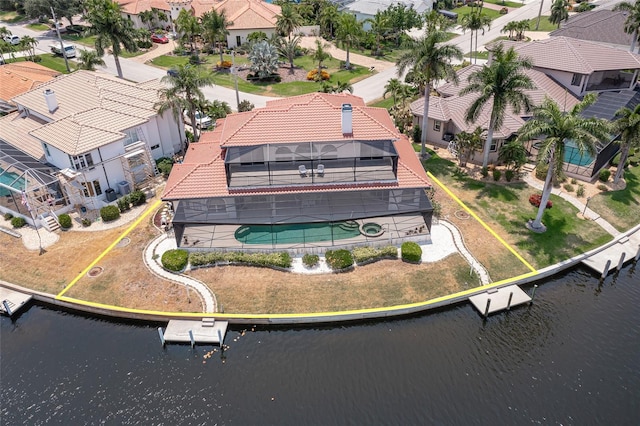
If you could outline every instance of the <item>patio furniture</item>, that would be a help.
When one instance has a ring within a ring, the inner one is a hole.
[[[301,177],[306,177],[307,173],[307,169],[306,169],[305,165],[300,165],[299,168],[299,172]]]
[[[322,176],[324,175],[324,165],[322,164],[318,164],[316,171],[317,175]]]

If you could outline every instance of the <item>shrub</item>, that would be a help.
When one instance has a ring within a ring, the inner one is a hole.
[[[189,254],[186,250],[178,249],[165,251],[162,256],[161,261],[164,268],[171,271],[182,271],[186,266],[189,258]]]
[[[100,209],[100,215],[103,221],[106,222],[112,221],[118,219],[120,216],[120,212],[117,206],[109,205]]]
[[[252,103],[248,100],[242,100],[238,106],[238,112],[244,112],[253,110],[255,107],[253,103]]]
[[[189,63],[192,65],[199,65],[201,61],[199,55],[195,54],[192,54],[189,58]]]
[[[489,172],[489,171],[488,167],[483,167],[481,170],[481,174],[485,179],[488,176]]]
[[[602,169],[599,174],[599,175],[598,179],[602,182],[607,182],[609,179],[611,175],[611,171],[608,169]]]
[[[84,227],[88,227],[91,226],[92,223],[91,220],[87,219],[88,218],[83,218],[82,220],[82,224]]]
[[[540,164],[536,166],[535,171],[535,176],[538,180],[542,180],[543,182],[546,178],[546,175],[548,171],[548,165],[546,164]]]
[[[541,202],[542,194],[532,194],[529,198],[529,202],[536,207],[539,207]],[[548,209],[552,208],[552,203],[549,199],[547,202],[546,208]]]
[[[408,241],[410,242],[404,242],[401,247],[401,256],[402,260],[407,262],[414,263],[420,263],[422,254],[422,249],[417,243]]]
[[[504,8],[501,8],[499,12],[501,15],[506,14],[508,13],[508,9],[506,7],[502,7]]]
[[[317,79],[317,68],[313,70],[309,71],[307,75],[307,80],[316,81]],[[321,72],[321,80],[328,80],[330,79],[330,75],[327,71],[323,70]]]
[[[579,184],[577,189],[576,194],[579,197],[583,197],[585,194],[585,186],[581,184]]]
[[[139,49],[148,49],[152,47],[152,42],[148,40],[138,40],[136,43]]]
[[[310,268],[313,267],[317,266],[319,262],[319,256],[314,254],[304,254],[302,258],[302,261],[305,266]]]
[[[499,181],[501,176],[501,171],[497,169],[494,169],[492,173],[493,173],[493,180],[495,181]]]
[[[69,214],[62,214],[58,216],[58,221],[60,225],[63,229],[68,229],[72,227],[72,220]]]
[[[13,217],[11,220],[11,224],[13,227],[14,228],[20,228],[26,225],[26,221],[24,218],[20,217]]]
[[[130,203],[128,195],[123,197],[117,200],[117,208],[118,208],[120,212],[124,212],[130,209]]]
[[[412,130],[412,141],[415,143],[421,143],[421,133],[422,135],[421,129],[418,125],[414,125],[413,129]]]
[[[326,261],[331,268],[335,270],[340,270],[348,268],[353,266],[354,260],[352,255],[350,251],[343,249],[337,250],[328,250],[325,255]]]
[[[573,177],[570,181],[570,182],[572,185],[576,185],[577,184],[577,180],[574,178]]]
[[[286,268],[290,268],[292,262],[291,257],[288,252],[270,253],[246,253],[237,251],[229,252],[224,252],[214,251],[212,252],[201,252],[191,253],[189,260],[192,266],[202,266],[213,265],[218,262],[229,262],[240,263],[257,266]]]
[[[511,182],[515,176],[515,171],[510,169],[505,171],[505,178],[507,182]]]
[[[10,213],[5,213],[4,215],[4,219],[7,221],[11,220],[13,217],[14,216]]]
[[[221,62],[218,61],[216,65],[220,68],[224,68],[227,69],[232,67],[232,62],[225,60]]]
[[[364,262],[373,261],[385,258],[397,258],[397,248],[394,246],[386,246],[381,248],[371,247],[357,247],[352,250],[352,254],[356,263],[359,264]]]
[[[146,196],[143,191],[137,190],[132,192],[129,196],[130,201],[133,206],[138,206],[144,204],[146,201]]]
[[[597,184],[597,189],[601,191],[606,192],[608,191],[608,187],[607,186],[603,184],[599,184],[598,186]]]
[[[167,178],[169,175],[172,169],[172,167],[174,163],[172,158],[166,157],[162,157],[156,160],[156,165],[158,169],[163,176],[163,177]]]
[[[573,192],[575,189],[573,185],[571,184],[566,184],[563,186],[566,191],[569,192]]]

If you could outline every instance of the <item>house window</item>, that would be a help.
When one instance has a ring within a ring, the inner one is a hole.
[[[138,142],[139,138],[138,139],[137,133],[135,129],[128,129],[123,131],[126,135],[126,137],[123,142],[123,145],[126,146],[136,142]]]
[[[496,152],[498,148],[498,140],[494,139],[493,138],[491,144],[490,148],[490,152]]]
[[[69,156],[70,162],[72,166],[75,170],[79,170],[90,167],[94,165],[91,153],[86,154],[77,156]]]
[[[440,132],[441,130],[441,121],[435,120],[434,121],[433,130],[437,132]]]
[[[582,75],[580,74],[574,73],[572,78],[571,85],[574,86],[580,86]]]
[[[43,143],[43,147],[46,154],[46,156],[50,157],[51,156],[48,145],[45,143]]]
[[[92,182],[82,182],[83,190],[85,196],[88,197],[93,197],[98,196],[102,194],[102,190],[100,185],[99,180],[95,180]]]
[[[241,36],[237,35],[239,36],[236,36],[236,44],[238,47],[241,46],[242,42],[241,41]]]
[[[161,146],[158,144],[151,146],[151,150],[154,150],[159,148]]]

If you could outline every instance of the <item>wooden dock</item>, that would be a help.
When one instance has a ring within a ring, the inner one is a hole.
[[[32,296],[28,294],[23,293],[6,288],[0,286],[0,312],[6,315],[13,315],[23,307],[31,300]],[[10,311],[8,313],[5,304],[5,302]]]
[[[200,321],[192,320],[170,320],[163,335],[164,341],[168,342],[187,343],[193,344],[198,343],[217,344],[222,345],[225,337],[228,325],[228,321],[219,321],[212,318],[204,318]]]
[[[606,249],[591,256],[581,262],[596,272],[605,275],[619,267],[623,253],[624,255],[622,263],[635,259],[639,252],[640,248],[640,232],[636,232],[622,238],[616,243]],[[605,273],[605,268],[608,261],[611,262],[608,269]]]
[[[517,285],[513,285],[505,287],[491,289],[485,292],[469,297],[469,300],[482,315],[486,315],[513,307],[522,304],[530,302],[531,298]],[[488,312],[487,309],[487,302],[490,300]]]

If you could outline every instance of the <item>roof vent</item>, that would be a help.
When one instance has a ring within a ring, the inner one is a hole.
[[[46,89],[44,92],[45,99],[49,112],[52,113],[58,108],[58,105],[54,91],[50,89]]]
[[[353,135],[352,110],[352,104],[342,104],[342,131],[343,135]]]

